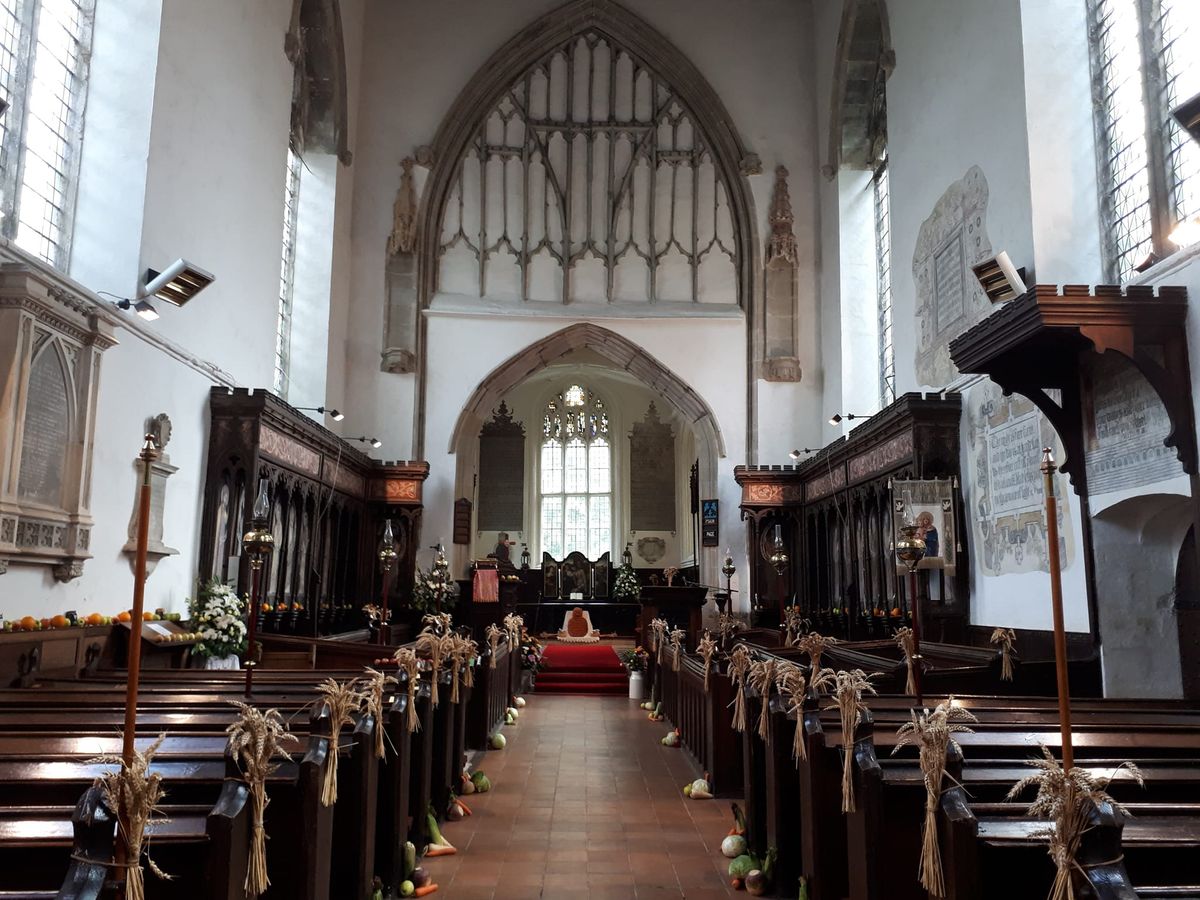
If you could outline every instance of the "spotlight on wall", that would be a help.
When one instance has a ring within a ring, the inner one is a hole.
[[[1027,288],[1024,281],[1025,269],[1015,267],[1005,250],[972,266],[972,271],[991,303],[1003,302],[1024,294]]]
[[[183,306],[216,279],[212,274],[181,258],[160,272],[147,268],[139,293],[140,297],[153,296],[177,306]]]
[[[803,454],[809,454],[817,452],[819,451],[817,449],[809,448],[805,448],[801,449],[794,449],[789,453],[789,457],[794,461],[799,460]]]
[[[297,411],[314,411],[323,414],[328,414],[333,421],[342,421],[345,415],[338,410],[333,408],[327,408],[322,405],[317,407],[297,407]]]
[[[374,437],[363,436],[360,436],[349,439],[368,444],[373,448],[378,448],[382,445],[381,441]]]
[[[1197,94],[1175,108],[1172,114],[1184,129],[1188,131],[1194,140],[1200,143],[1200,94]]]
[[[159,318],[159,314],[149,301],[142,299],[135,302],[124,298],[120,298],[115,305],[122,310],[128,310],[132,309],[138,316],[148,321],[153,321]]]
[[[852,421],[852,420],[869,418],[869,416],[859,414],[845,413],[847,414],[835,413],[829,418],[828,423],[831,425],[835,426],[839,424],[843,421]]]

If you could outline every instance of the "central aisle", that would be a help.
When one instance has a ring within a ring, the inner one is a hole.
[[[682,750],[665,747],[659,741],[668,731],[666,723],[647,721],[647,714],[626,697],[530,695],[516,725],[505,727],[506,750],[486,752],[475,763],[494,783],[490,793],[465,797],[475,815],[445,826],[446,838],[458,848],[458,855],[425,861],[445,900],[549,900],[677,898],[704,900],[733,896],[724,876],[728,861],[719,854],[719,844],[731,824],[730,800],[688,800],[681,787],[695,777]]]

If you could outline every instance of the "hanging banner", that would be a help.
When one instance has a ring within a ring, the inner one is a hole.
[[[716,547],[720,545],[719,530],[719,501],[715,499],[706,499],[701,502],[702,521],[701,525],[702,531],[702,547]]]
[[[931,479],[927,480],[896,480],[892,482],[893,520],[893,542],[900,537],[902,525],[917,524],[917,534],[926,542],[926,551],[918,569],[941,569],[952,576],[955,572],[958,544],[955,517],[955,499],[956,485],[954,479]],[[903,574],[908,570],[903,564],[897,563],[897,572]]]

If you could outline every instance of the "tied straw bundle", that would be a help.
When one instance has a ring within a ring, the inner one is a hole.
[[[406,708],[406,723],[407,731],[411,734],[419,730],[419,718],[416,710],[415,699],[417,689],[419,682],[419,660],[414,651],[408,648],[400,648],[393,655],[399,670],[405,672],[407,697]]]
[[[973,730],[965,723],[977,721],[968,710],[953,705],[953,697],[937,706],[932,713],[924,714],[912,713],[912,720],[899,728],[893,754],[906,746],[919,746],[920,765],[926,790],[926,796],[922,848],[919,870],[920,883],[934,899],[946,896],[937,827],[937,816],[943,790],[947,751],[951,746],[958,747],[952,735],[956,733],[968,733]]]
[[[160,813],[159,804],[164,794],[161,775],[149,771],[153,758],[165,739],[166,734],[161,734],[144,752],[134,751],[132,760],[127,766],[121,756],[105,755],[91,761],[95,763],[120,765],[119,770],[104,774],[96,779],[96,784],[102,789],[104,804],[118,816],[118,823],[128,851],[126,864],[125,900],[143,900],[145,891],[142,865],[143,845],[148,843],[145,832],[153,816]],[[157,877],[168,881],[172,878],[152,860],[146,847],[144,852],[146,863]]]
[[[876,694],[875,688],[870,684],[870,677],[860,669],[846,671],[823,670],[810,682],[815,690],[828,690],[837,702],[826,709],[839,709],[844,745],[842,787],[842,809],[844,813],[856,811],[852,774],[852,768],[855,742],[854,733],[868,707],[863,702],[864,693]]]
[[[669,629],[669,625],[665,619],[659,618],[655,618],[650,624],[652,643],[652,648],[656,653],[656,657],[659,664],[661,664],[663,659],[663,651]]]
[[[282,748],[285,743],[299,743],[289,731],[278,709],[270,709],[264,712],[239,701],[232,701],[239,711],[239,716],[226,730],[232,757],[245,778],[251,796],[253,821],[247,873],[243,888],[248,897],[257,897],[264,893],[271,884],[268,874],[266,856],[265,810],[270,802],[266,792],[266,780],[278,766],[272,760],[277,754],[290,761],[292,757]]]
[[[1097,778],[1078,766],[1066,771],[1047,748],[1042,746],[1043,758],[1029,761],[1040,771],[1019,781],[1005,798],[1012,800],[1032,785],[1037,787],[1036,797],[1028,809],[1028,814],[1051,819],[1053,827],[1034,836],[1049,838],[1048,851],[1056,867],[1056,876],[1048,900],[1074,900],[1075,894],[1072,879],[1072,869],[1082,870],[1075,858],[1092,809],[1106,802],[1128,815],[1126,808],[1115,801],[1105,790],[1113,777]],[[1145,784],[1140,770],[1130,761],[1118,766],[1113,775],[1122,768],[1129,770],[1139,785]]]
[[[375,720],[375,756],[382,760],[385,756],[383,717],[383,695],[389,685],[398,685],[398,679],[368,666],[364,671],[364,676],[361,681],[362,686],[360,694],[363,710]]]
[[[745,731],[747,723],[746,718],[746,706],[745,689],[747,680],[752,662],[749,652],[744,645],[738,645],[730,655],[728,676],[736,689],[735,697],[733,703],[734,711],[732,724],[734,729],[740,733]]]
[[[697,649],[698,654],[704,659],[705,666],[704,673],[704,689],[706,693],[709,691],[710,677],[712,665],[712,659],[717,650],[717,644],[708,631],[705,631],[703,637],[699,643]]]
[[[1001,657],[1001,680],[1012,682],[1014,673],[1011,655],[1015,644],[1016,638],[1015,629],[999,627],[994,629],[990,637],[990,643],[1000,647]]]
[[[415,649],[418,655],[429,660],[432,671],[430,701],[432,707],[436,708],[439,704],[439,680],[445,652],[449,647],[442,636],[427,629],[418,636],[415,645]]]
[[[719,616],[718,621],[718,632],[720,639],[722,648],[726,647],[730,638],[734,637],[741,629],[741,624],[737,618],[731,613],[724,613]]]
[[[776,661],[774,657],[751,663],[748,676],[749,683],[760,696],[760,710],[757,729],[760,739],[769,744],[770,740],[770,701],[771,689],[775,682],[776,672]]]
[[[776,678],[777,689],[789,703],[789,713],[796,714],[796,726],[791,757],[798,763],[802,760],[807,760],[804,727],[803,709],[808,687],[806,678],[801,667],[786,663],[781,666]]]
[[[809,621],[804,618],[801,608],[794,605],[785,608],[785,635],[784,644],[789,648],[797,645]]]
[[[488,625],[485,631],[485,635],[488,641],[490,653],[489,668],[496,669],[496,659],[499,643],[504,633],[501,628],[494,623]]]
[[[519,644],[525,627],[523,617],[515,613],[504,616],[503,624],[508,633],[510,644],[514,650]]]
[[[797,646],[810,657],[811,667],[810,682],[815,686],[818,675],[821,669],[821,659],[824,652],[830,647],[838,643],[838,639],[831,637],[827,637],[816,632],[811,632],[799,639]]]
[[[669,634],[669,638],[672,650],[672,670],[678,672],[679,670],[680,659],[682,652],[682,642],[686,635],[686,631],[682,629],[672,629]]]
[[[915,660],[915,637],[912,627],[902,627],[896,631],[894,638],[898,646],[904,654],[907,670],[905,693],[909,695],[917,695],[914,670]]]
[[[340,735],[342,728],[352,722],[352,713],[362,705],[362,696],[357,690],[354,682],[339,683],[334,678],[326,678],[317,688],[318,697],[329,707],[331,726],[331,745],[322,790],[321,802],[324,807],[332,806],[337,800],[338,759],[340,754]]]
[[[477,660],[479,650],[478,643],[472,639],[465,637],[460,637],[459,651],[463,659],[462,678],[464,687],[473,687],[475,682],[474,669],[473,663]]]

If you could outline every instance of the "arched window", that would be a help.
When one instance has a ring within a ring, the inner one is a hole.
[[[601,398],[575,383],[547,403],[543,421],[543,437],[540,452],[540,530],[542,551],[560,560],[573,551],[579,551],[592,560],[611,550],[612,520],[612,447],[607,407]]]

